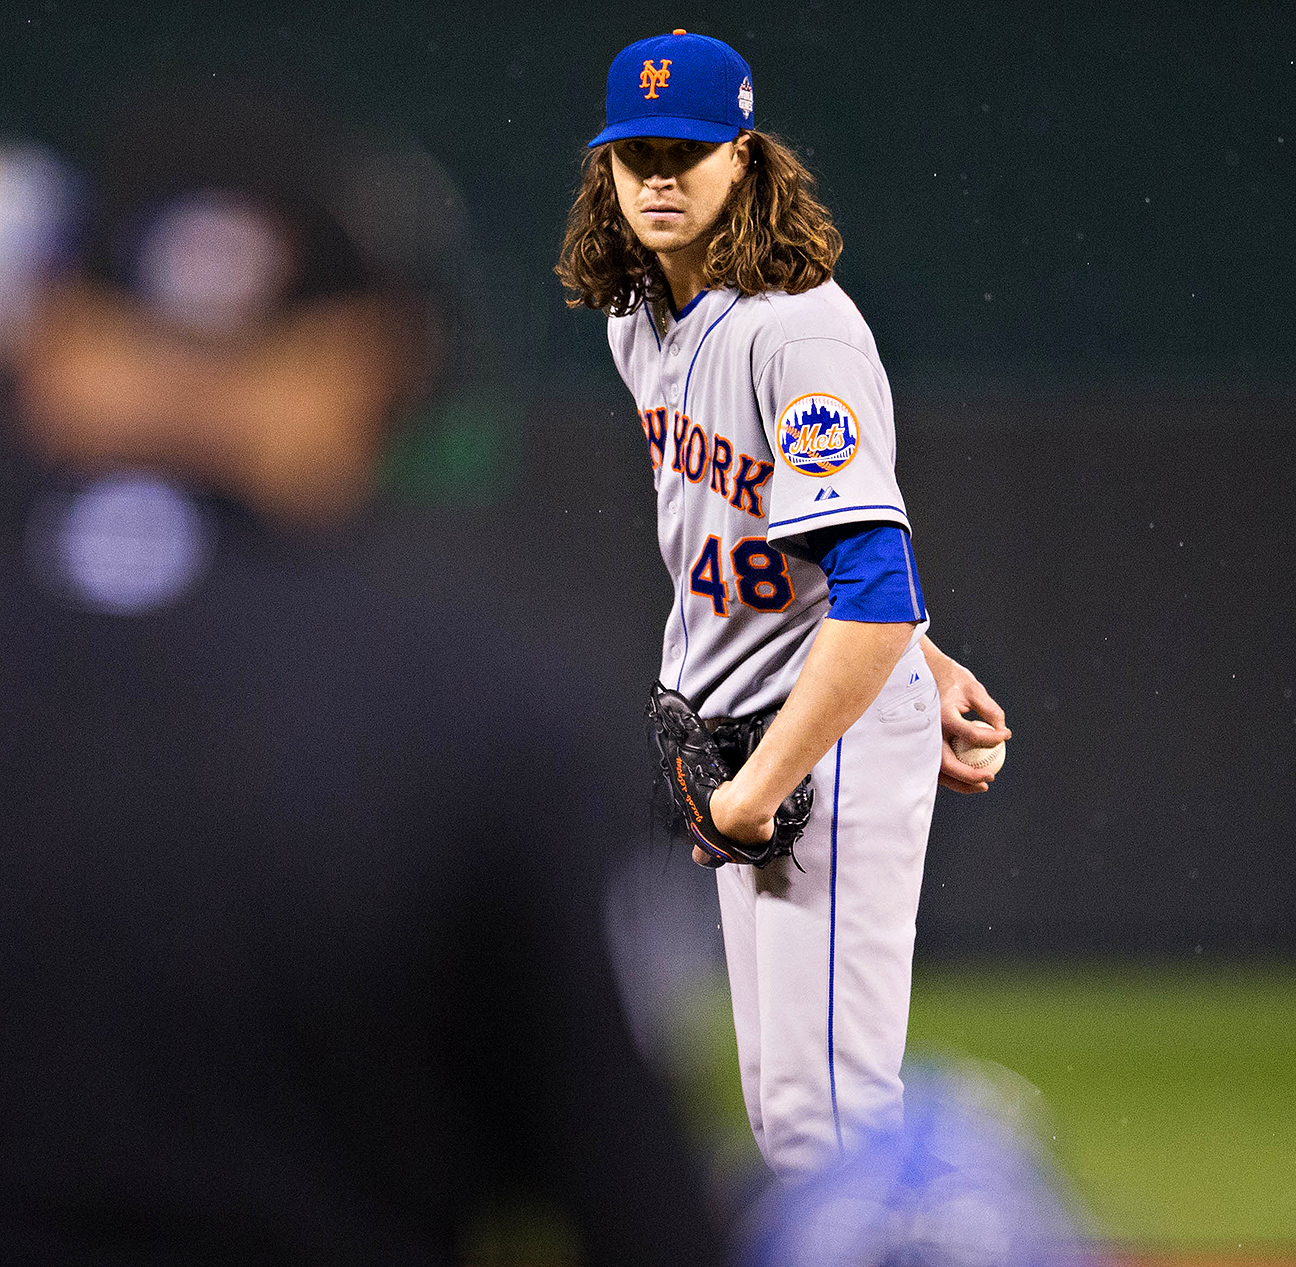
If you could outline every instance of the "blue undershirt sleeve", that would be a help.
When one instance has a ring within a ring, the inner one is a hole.
[[[878,623],[915,622],[928,618],[908,532],[894,524],[850,523],[808,533],[807,547],[827,576],[831,619]]]

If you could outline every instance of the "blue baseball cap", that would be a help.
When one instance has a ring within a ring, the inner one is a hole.
[[[636,42],[619,53],[609,69],[606,105],[606,128],[588,143],[590,148],[611,141],[633,137],[665,137],[714,143],[734,140],[740,131],[754,127],[753,89],[750,66],[733,48],[713,38],[680,30]]]

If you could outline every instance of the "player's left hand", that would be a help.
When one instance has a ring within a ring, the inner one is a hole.
[[[1004,712],[969,669],[943,654],[936,664],[929,662],[940,693],[943,742],[939,783],[954,792],[969,794],[987,791],[995,776],[968,766],[955,755],[951,743],[956,738],[962,738],[975,745],[992,746],[1011,737],[1011,731],[1006,727]],[[975,726],[964,715],[973,711],[994,728],[990,730]]]
[[[759,845],[768,841],[774,836],[775,822],[772,816],[763,819],[755,818],[745,812],[740,800],[735,794],[733,781],[721,783],[712,794],[709,805],[709,811],[716,828],[726,836],[741,843]],[[694,846],[692,853],[693,861],[701,866],[714,867],[717,861],[698,846]]]

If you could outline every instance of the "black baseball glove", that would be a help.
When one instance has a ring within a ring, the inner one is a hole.
[[[713,791],[732,777],[733,773],[713,735],[684,696],[655,682],[646,712],[653,738],[661,757],[661,772],[670,789],[674,808],[694,842],[704,850],[715,867],[731,862],[763,867],[777,857],[790,856],[808,821],[814,800],[808,775],[781,804],[774,817],[775,829],[772,839],[756,846],[736,841],[717,831],[708,808]]]

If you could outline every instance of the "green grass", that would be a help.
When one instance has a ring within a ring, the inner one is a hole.
[[[909,1045],[910,1059],[927,1062],[971,1057],[1004,1065],[1040,1088],[1045,1112],[1044,1142],[1092,1217],[1092,1231],[1111,1241],[1148,1249],[1253,1252],[1296,1246],[1296,963],[1167,966],[1030,963],[916,968]],[[685,1112],[719,1172],[752,1164],[755,1155],[743,1113],[725,983],[718,979],[699,988],[678,1011],[677,1081]]]
[[[1001,1064],[1032,1083],[1042,1094],[1042,1140],[1090,1214],[1093,1234],[1133,1250],[1208,1255],[1198,1262],[1296,1262],[1296,961],[1270,964],[1169,966],[1036,963],[938,967],[920,964],[915,972],[909,1048],[911,1061],[938,1065],[970,1058]],[[743,1107],[724,969],[700,977],[671,999],[671,1073],[682,1113],[710,1164],[718,1195],[760,1165]],[[468,1261],[475,1267],[572,1267],[580,1258],[575,1232],[558,1211],[521,1201],[484,1210],[468,1238]]]
[[[1296,963],[1221,966],[1050,965],[919,968],[915,975],[909,1046],[911,1056],[962,1053],[1008,1066],[1039,1088],[1052,1121],[1045,1140],[1093,1214],[1098,1230],[1116,1241],[1179,1248],[1296,1245]]]

